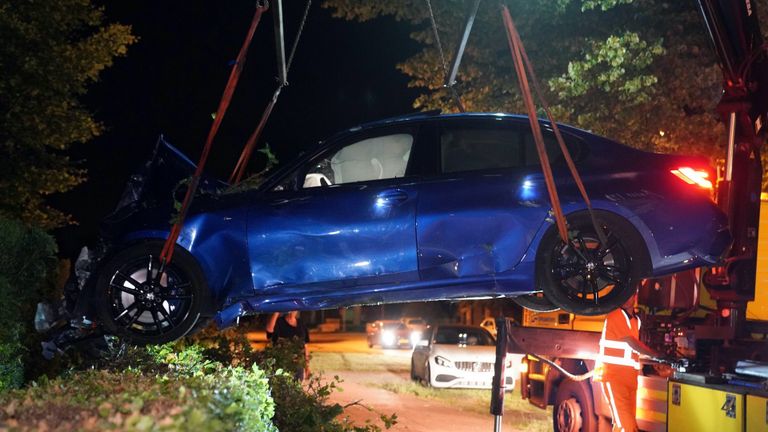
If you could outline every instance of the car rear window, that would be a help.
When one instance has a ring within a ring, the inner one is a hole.
[[[443,173],[511,168],[516,168],[539,165],[539,158],[534,139],[530,129],[526,127],[508,128],[457,128],[453,127],[442,129],[440,138],[441,158],[441,169]],[[553,165],[561,164],[564,160],[553,132],[548,130],[543,130],[545,145],[550,161]],[[574,160],[578,160],[579,152],[579,146],[564,136],[568,148]]]

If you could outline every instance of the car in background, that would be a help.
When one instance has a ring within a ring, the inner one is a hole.
[[[380,320],[366,324],[367,342],[370,349],[377,345],[383,348],[394,348],[411,347],[414,341],[418,339],[412,330],[407,327],[405,323],[400,320]],[[419,331],[418,336],[421,336]]]
[[[400,318],[401,320],[411,332],[411,345],[415,346],[422,337],[429,327],[427,321],[420,317],[409,317],[405,316]]]
[[[108,245],[78,296],[85,301],[82,314],[97,317],[108,332],[137,344],[156,344],[175,340],[200,327],[199,322],[215,318],[220,329],[234,324],[243,315],[281,311],[326,309],[355,305],[509,296],[530,309],[559,307],[575,314],[600,315],[615,309],[631,297],[640,278],[663,275],[717,263],[731,241],[726,216],[711,202],[708,161],[702,158],[655,154],[637,150],[573,127],[559,128],[591,199],[591,213],[570,174],[549,122],[539,120],[570,236],[561,240],[551,216],[552,208],[528,117],[485,113],[442,115],[422,113],[365,124],[339,133],[250,189],[241,185],[232,188],[207,176],[200,180],[200,190],[187,214],[170,262],[161,263],[158,257],[171,228],[174,204],[196,166],[162,138],[143,171],[132,177],[118,208],[102,223],[104,243]]]
[[[459,325],[439,325],[433,327],[417,345],[413,351],[411,361],[411,380],[422,382],[429,386],[439,388],[491,388],[496,355],[495,340],[488,331],[479,326]],[[507,390],[512,390],[519,375],[519,368],[522,363],[522,354],[506,354],[505,386]]]

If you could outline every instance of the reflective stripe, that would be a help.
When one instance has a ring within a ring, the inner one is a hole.
[[[599,346],[599,354],[597,359],[598,363],[609,364],[632,367],[637,370],[642,369],[638,359],[632,357],[635,352],[627,342],[608,339],[606,337],[608,322],[608,318],[605,319]],[[634,331],[632,327],[631,319],[628,313],[622,309],[618,309],[624,318],[630,333]],[[638,317],[634,317],[637,321],[638,330],[640,325],[640,321]]]
[[[600,346],[607,348],[618,349],[624,350],[624,351],[628,350],[632,351],[630,346],[627,342],[610,340],[605,340],[605,339],[600,341]]]
[[[640,363],[635,360],[609,356],[605,356],[601,359],[604,364],[612,364],[616,365],[632,367],[639,370],[640,368]]]
[[[633,367],[636,369],[640,369],[640,363],[632,357],[634,352],[628,343],[622,341],[618,341],[601,339],[599,344],[600,348],[599,353],[599,360],[604,363],[620,365]],[[606,348],[623,351],[623,355],[619,356],[615,355],[608,355],[604,352]]]
[[[631,329],[631,325],[630,318],[627,312],[622,308],[618,309],[621,311],[623,316],[624,316],[627,326],[627,327]]]
[[[611,386],[609,381],[606,385],[608,392],[610,400],[610,404],[611,408],[613,420],[615,427],[623,431],[623,429],[616,405]]]

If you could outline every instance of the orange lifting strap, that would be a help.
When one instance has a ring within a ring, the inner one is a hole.
[[[247,52],[262,15],[269,8],[267,3],[258,3],[252,21],[244,42],[233,66],[222,96],[213,122],[206,140],[205,145],[198,164],[189,184],[179,212],[178,218],[174,224],[161,252],[160,257],[161,266],[158,276],[162,275],[165,265],[171,261],[175,244],[179,236],[185,218],[193,197],[196,191],[214,139],[223,120],[245,63]]]
[[[553,129],[556,138],[574,180],[588,209],[594,226],[601,242],[607,246],[607,241],[604,232],[595,219],[590,201],[580,176],[546,101],[537,80],[534,70],[506,5],[502,4],[502,15],[509,45],[524,102],[527,110],[543,173],[555,216],[556,223],[561,240],[566,244],[570,244],[565,218],[563,213],[545,146],[532,95],[526,71],[530,75],[534,88]]]

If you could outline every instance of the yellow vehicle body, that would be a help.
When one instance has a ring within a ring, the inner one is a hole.
[[[570,314],[562,311],[544,312],[535,312],[524,308],[522,326],[527,327],[561,329],[586,331],[601,332],[604,320],[606,315],[592,316],[585,316]]]
[[[755,300],[748,303],[747,312],[747,319],[751,320],[768,321],[768,194],[763,193],[762,196],[758,235],[757,268],[756,275]]]
[[[743,432],[745,425],[745,393],[739,389],[722,386],[707,386],[691,383],[670,381],[668,392],[668,431],[726,432]]]
[[[753,395],[749,394],[746,398],[746,432],[768,432],[768,397]]]

